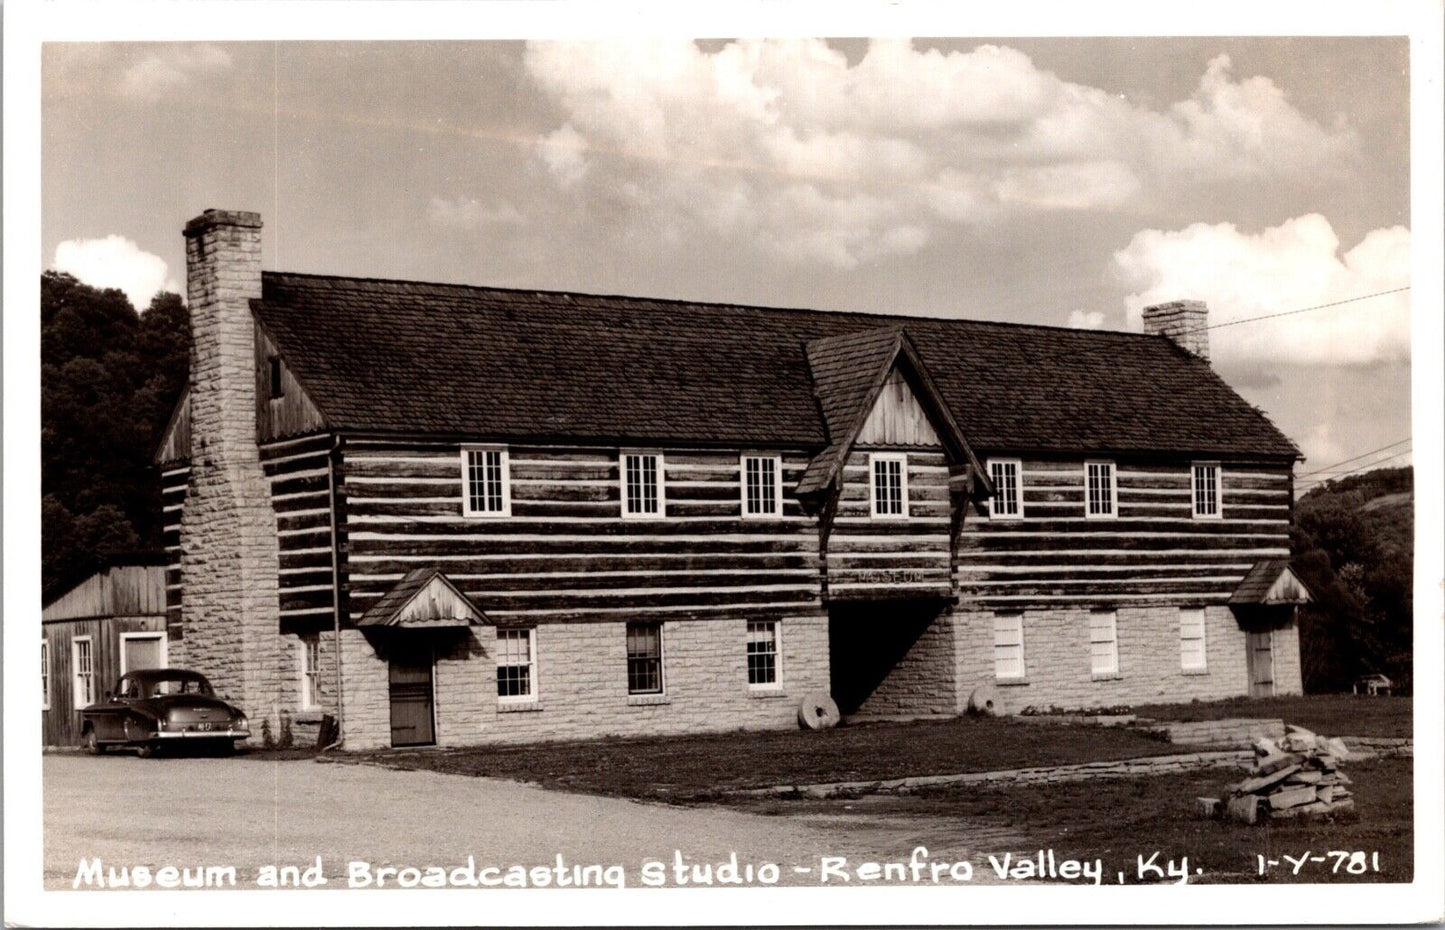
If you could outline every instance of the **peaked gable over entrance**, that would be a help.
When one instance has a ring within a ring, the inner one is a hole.
[[[967,443],[953,415],[927,371],[904,328],[888,327],[808,342],[807,355],[814,382],[814,391],[827,428],[829,445],[810,462],[796,489],[800,498],[819,498],[835,487],[846,456],[867,428],[873,436],[908,434],[921,441],[897,444],[942,445],[952,462],[967,465],[972,476],[972,492],[975,497],[992,493],[985,472]]]
[[[365,627],[430,628],[487,624],[487,618],[438,568],[412,569],[385,595],[376,602],[356,624]]]
[[[1228,602],[1234,606],[1247,606],[1309,603],[1312,599],[1307,588],[1293,572],[1286,559],[1270,559],[1256,563],[1235,590]]]

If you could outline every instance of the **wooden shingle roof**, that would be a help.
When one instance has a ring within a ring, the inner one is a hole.
[[[823,449],[829,442],[828,412],[818,407],[806,349],[808,342],[895,327],[904,329],[972,447],[977,451],[1149,452],[1294,458],[1299,451],[1263,414],[1244,401],[1205,363],[1158,336],[949,319],[812,311],[268,272],[253,310],[330,426],[341,430],[518,441],[563,440]]]

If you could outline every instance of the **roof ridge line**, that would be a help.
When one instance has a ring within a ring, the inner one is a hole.
[[[1011,328],[1025,328],[1074,333],[1089,336],[1104,336],[1155,341],[1167,337],[1123,330],[1089,329],[1059,325],[953,316],[930,316],[915,314],[892,314],[875,311],[861,311],[753,304],[668,297],[641,296],[634,294],[608,294],[535,287],[512,287],[454,282],[439,282],[414,279],[340,275],[272,270],[266,270],[262,276],[287,277],[365,283],[409,285],[476,291],[504,292],[514,294],[543,294],[574,298],[578,297],[606,300],[633,301],[700,307],[875,319],[889,321],[957,322],[975,325]]]

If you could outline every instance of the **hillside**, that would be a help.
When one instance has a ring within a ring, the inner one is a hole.
[[[1317,601],[1301,611],[1301,648],[1306,691],[1314,692],[1344,690],[1362,673],[1383,672],[1404,689],[1411,683],[1414,531],[1413,468],[1381,469],[1339,479],[1313,489],[1296,503],[1295,566]]]

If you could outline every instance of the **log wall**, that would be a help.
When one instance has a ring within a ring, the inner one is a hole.
[[[1289,466],[1271,463],[1225,463],[1221,468],[1221,519],[1197,519],[1192,516],[1190,462],[1181,460],[1121,459],[1116,462],[1118,490],[1117,518],[1085,519],[1084,470],[1080,461],[1024,459],[1022,465],[1023,519],[991,520],[985,513],[971,512],[961,531],[956,571],[959,593],[966,601],[982,606],[1015,608],[1078,605],[1223,604],[1256,560],[1288,557],[1292,498]]]

